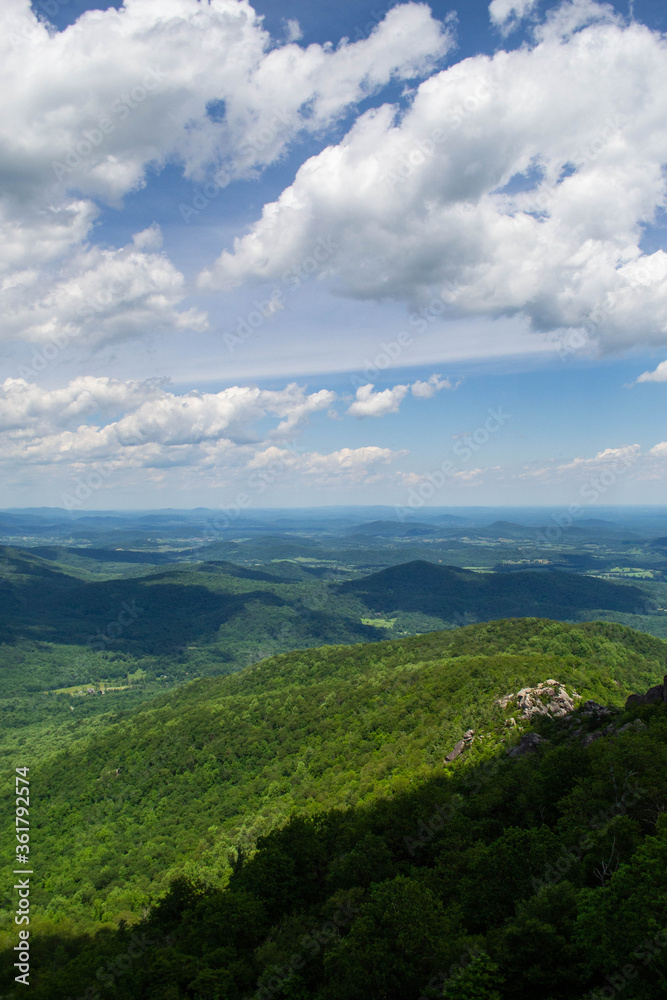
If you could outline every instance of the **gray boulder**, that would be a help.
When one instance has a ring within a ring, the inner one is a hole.
[[[529,733],[522,736],[518,745],[506,751],[506,755],[511,758],[516,758],[524,756],[535,751],[540,744],[548,742],[543,737],[536,733]]]

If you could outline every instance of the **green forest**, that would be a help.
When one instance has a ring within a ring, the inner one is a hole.
[[[565,624],[543,619],[512,619],[372,644],[330,647],[278,655],[230,676],[201,679],[151,701],[91,721],[59,751],[47,751],[30,772],[36,809],[32,989],[36,998],[311,998],[541,998],[583,1000],[620,975],[628,1000],[660,996],[667,969],[664,900],[667,719],[664,704],[623,708],[628,695],[659,683],[667,669],[667,643],[612,623]],[[567,716],[524,719],[507,696],[552,678],[566,688],[575,706]],[[3,995],[13,997],[11,899],[6,895]],[[509,756],[532,731],[543,739],[532,754]],[[470,730],[475,737],[452,763],[444,760]]]
[[[153,532],[133,517],[82,518],[63,524],[37,513],[18,521],[10,545],[0,548],[0,756],[8,775],[17,766],[30,766],[31,906],[31,991],[38,1000],[332,1000],[337,997],[376,1000],[589,1000],[622,991],[627,1000],[655,1000],[664,994],[667,915],[661,912],[667,736],[664,704],[626,704],[627,697],[658,685],[667,671],[665,555],[649,533],[591,520],[547,550],[537,545],[538,527],[457,517],[427,523],[323,518],[320,523],[241,526],[236,534],[201,544],[201,524],[156,514]],[[14,999],[24,987],[16,981],[15,891],[6,879],[0,895],[0,996]],[[2,842],[13,841],[14,789],[2,787]]]

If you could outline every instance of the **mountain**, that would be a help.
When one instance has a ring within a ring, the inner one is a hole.
[[[571,626],[544,620],[523,619],[497,622],[377,644],[304,650],[274,657],[231,676],[199,680],[129,712],[112,714],[91,733],[73,726],[66,748],[33,763],[31,778],[42,791],[34,829],[41,864],[32,889],[36,909],[86,922],[93,911],[98,919],[133,918],[176,874],[209,872],[224,878],[232,846],[251,848],[257,836],[283,822],[295,808],[311,816],[331,807],[377,800],[442,771],[444,758],[470,728],[487,734],[472,756],[501,749],[508,735],[498,697],[554,677],[584,696],[622,706],[629,693],[650,687],[665,674],[667,643],[613,624]]]
[[[286,576],[218,561],[184,564],[125,578],[82,580],[82,569],[49,561],[26,550],[0,549],[0,640],[6,643],[29,640],[84,647],[88,651],[120,652],[136,656],[180,656],[190,647],[208,646],[223,647],[231,661],[238,651],[242,663],[262,657],[252,649],[269,652],[333,642],[377,641],[383,634],[361,622],[359,613],[320,593],[321,585],[316,579],[309,588]]]
[[[614,976],[629,1000],[660,997],[667,972],[661,927],[667,922],[667,828],[660,816],[667,793],[667,714],[663,703],[622,710],[628,690],[641,691],[661,680],[667,665],[667,643],[616,625],[560,623],[522,618],[371,646],[321,649],[275,657],[232,677],[197,682],[140,709],[108,720],[106,728],[33,765],[30,782],[40,791],[32,835],[39,848],[39,865],[31,879],[31,947],[35,1000],[57,1000],[99,989],[119,1000],[276,997],[297,1000],[417,1000],[422,996],[459,1000],[584,1000]],[[526,686],[536,694],[555,682],[575,710],[525,719]],[[2,959],[2,995],[18,998],[11,944]],[[91,918],[119,922],[92,932]],[[4,906],[12,909],[12,889],[4,888]],[[452,747],[464,747],[451,765]]]
[[[339,594],[357,596],[369,610],[387,615],[397,611],[419,612],[448,621],[482,620],[496,617],[531,616],[560,618],[585,617],[588,609],[601,609],[630,613],[644,613],[648,606],[647,596],[638,588],[565,572],[542,573],[526,571],[509,573],[478,573],[457,567],[445,566],[418,560],[383,570],[365,577],[336,585]]]

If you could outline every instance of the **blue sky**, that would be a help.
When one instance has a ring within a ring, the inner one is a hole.
[[[258,507],[331,503],[535,504],[572,503],[661,503],[667,474],[667,284],[664,101],[667,80],[666,11],[654,0],[607,4],[586,0],[401,4],[164,0],[133,0],[116,5],[9,0],[2,8],[5,86],[0,198],[3,381],[0,391],[1,504],[89,508],[229,505],[241,494]]]

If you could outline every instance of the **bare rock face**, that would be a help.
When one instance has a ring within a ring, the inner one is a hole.
[[[466,746],[465,740],[461,740],[456,743],[454,747],[450,753],[446,755],[444,759],[446,763],[450,763],[453,761],[462,753]]]
[[[601,705],[595,701],[589,700],[582,705],[582,715],[587,718],[592,716],[601,717],[612,715],[612,709]]]
[[[516,694],[511,694],[501,697],[496,703],[504,710],[514,702],[521,713],[520,718],[524,720],[529,720],[538,715],[560,718],[573,711],[575,706],[575,700],[580,697],[574,690],[570,696],[563,684],[553,679],[549,679],[533,688],[528,687],[521,690]]]
[[[540,744],[547,742],[543,737],[536,733],[529,733],[522,736],[520,742],[517,746],[513,747],[506,751],[506,755],[511,758],[519,758],[535,751]]]
[[[626,709],[640,705],[659,703],[667,703],[667,674],[662,683],[651,688],[643,695],[632,694],[628,698],[625,705]]]
[[[474,739],[475,735],[474,730],[470,729],[464,734],[462,739],[456,743],[451,752],[445,756],[444,761],[446,763],[450,763],[456,759],[460,754],[470,746]]]
[[[638,718],[618,728],[616,723],[612,723],[603,729],[592,732],[585,736],[582,741],[582,746],[586,748],[599,739],[605,737],[614,737],[631,730],[640,731],[646,728],[645,724]]]

